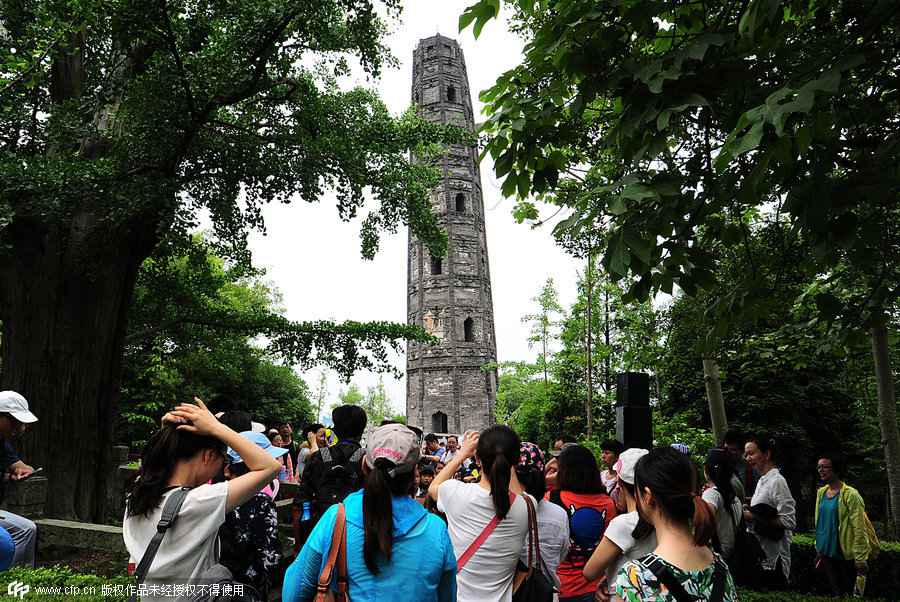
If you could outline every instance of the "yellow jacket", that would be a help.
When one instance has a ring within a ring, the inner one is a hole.
[[[861,561],[867,561],[870,549],[867,533],[864,501],[856,489],[844,483],[839,491],[838,510],[838,536],[841,552],[846,560]],[[819,509],[822,498],[828,488],[827,485],[820,488],[817,493],[815,511],[815,519],[817,525],[819,517]]]

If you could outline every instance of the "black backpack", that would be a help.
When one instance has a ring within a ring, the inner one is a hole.
[[[314,505],[318,518],[331,506],[342,502],[347,495],[359,489],[362,485],[362,479],[360,463],[365,451],[359,444],[353,441],[343,441],[332,447],[322,447],[319,451],[324,467],[320,481],[317,485]]]
[[[730,556],[726,559],[731,570],[732,578],[737,586],[749,586],[758,584],[761,575],[762,565],[765,555],[757,538],[749,532],[743,514],[736,518],[733,512],[731,506],[726,504],[725,509],[729,516],[734,527],[734,547]],[[713,539],[718,545],[718,536]]]

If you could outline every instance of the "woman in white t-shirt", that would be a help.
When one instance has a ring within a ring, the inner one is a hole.
[[[446,515],[450,537],[458,563],[462,561],[466,551],[496,516],[500,519],[493,531],[457,573],[457,598],[459,602],[509,602],[512,598],[514,578],[518,561],[528,530],[528,512],[525,500],[510,491],[522,491],[514,469],[519,460],[520,441],[513,429],[498,424],[480,433],[467,433],[461,449],[436,477],[429,488],[429,494],[437,503],[437,508]],[[477,483],[464,483],[453,479],[463,462],[474,455],[481,466],[481,480]]]
[[[640,458],[648,453],[647,449],[630,448],[621,452],[613,467],[617,474],[620,493],[619,501],[626,513],[617,515],[606,528],[603,538],[584,567],[583,574],[587,580],[596,580],[605,573],[607,577],[606,586],[599,589],[594,600],[610,600],[614,591],[614,583],[619,570],[630,560],[638,559],[651,553],[658,545],[652,525],[644,521],[640,521],[636,505],[634,478],[635,465]]]
[[[149,586],[155,584],[183,584],[200,578],[218,561],[217,534],[228,512],[248,500],[276,477],[281,466],[280,462],[258,446],[221,423],[210,413],[202,401],[195,397],[196,404],[182,404],[164,417],[162,429],[152,436],[144,450],[140,471],[128,490],[123,528],[124,541],[130,556],[129,567],[139,564],[157,528],[166,499],[171,492],[180,487],[191,487],[175,520],[166,533],[144,581]],[[229,481],[211,484],[211,480],[221,473],[227,461],[226,451],[230,446],[243,460],[250,472]]]
[[[736,496],[732,483],[735,465],[732,457],[727,450],[719,448],[712,448],[708,452],[704,467],[704,473],[708,486],[702,494],[702,498],[713,510],[716,522],[716,531],[719,551],[725,560],[729,560],[734,550],[737,529],[742,517],[742,501]]]

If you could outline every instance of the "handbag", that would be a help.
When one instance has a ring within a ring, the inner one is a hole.
[[[204,583],[210,586],[210,593],[200,593],[189,598],[197,602],[215,602],[220,599],[227,599],[233,602],[243,601],[248,602],[261,602],[262,598],[255,588],[247,584],[236,582],[228,569],[220,564],[215,564],[206,570],[202,577]],[[136,583],[136,589],[129,597],[128,602],[136,602],[140,586],[144,581],[152,563],[158,551],[166,532],[176,520],[179,511],[191,488],[187,487],[179,487],[170,494],[163,508],[160,519],[157,524],[157,531],[151,539],[135,571]],[[225,594],[226,589],[233,593],[235,584],[240,586],[243,591],[243,595]],[[212,589],[223,594],[212,593]]]
[[[319,577],[315,602],[351,602],[348,592],[348,577],[346,559],[346,520],[344,503],[338,505],[328,557]],[[333,577],[336,582],[336,592],[330,588]],[[335,567],[337,571],[335,576]]]
[[[528,495],[524,496],[528,509],[529,544],[528,551],[528,566],[526,571],[518,571],[514,579],[513,602],[549,602],[553,601],[554,589],[553,585],[548,579],[542,569],[543,563],[540,552],[540,544],[536,513],[533,500]]]
[[[735,585],[748,586],[758,583],[762,569],[762,563],[765,558],[765,554],[757,538],[748,531],[742,513],[737,520],[730,505],[725,505],[725,509],[729,516],[734,529],[734,546],[731,554],[727,559]]]

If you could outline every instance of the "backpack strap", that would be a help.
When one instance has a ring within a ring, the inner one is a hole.
[[[323,462],[326,466],[332,464],[333,460],[330,448],[328,446],[324,446],[319,449],[320,456]]]
[[[342,502],[338,507],[334,524],[329,552],[326,562],[321,572],[317,585],[316,602],[325,602],[334,573],[335,566],[339,567],[337,583],[339,593],[345,596],[347,583],[345,544],[346,540],[346,533],[345,508]],[[340,555],[341,561],[337,561]],[[343,571],[343,579],[341,574]]]
[[[699,602],[700,598],[687,593],[684,588],[661,559],[656,554],[650,554],[639,559],[638,562],[651,571],[660,583],[665,586],[677,602]]]
[[[143,582],[156,555],[167,530],[174,522],[187,495],[191,488],[187,487],[179,487],[172,492],[167,499],[162,511],[160,519],[157,525],[157,531],[151,539],[135,571],[136,585],[140,586]],[[129,598],[129,602],[135,602],[137,594],[133,593]]]
[[[349,462],[356,467],[356,466],[365,454],[365,449],[360,446],[356,450],[350,457]]]
[[[463,568],[480,547],[494,531],[501,519],[499,516],[495,515],[487,524],[479,535],[468,547],[463,554],[458,560],[457,567],[457,573],[461,572]],[[509,492],[510,504],[510,510],[517,495],[511,491]]]

